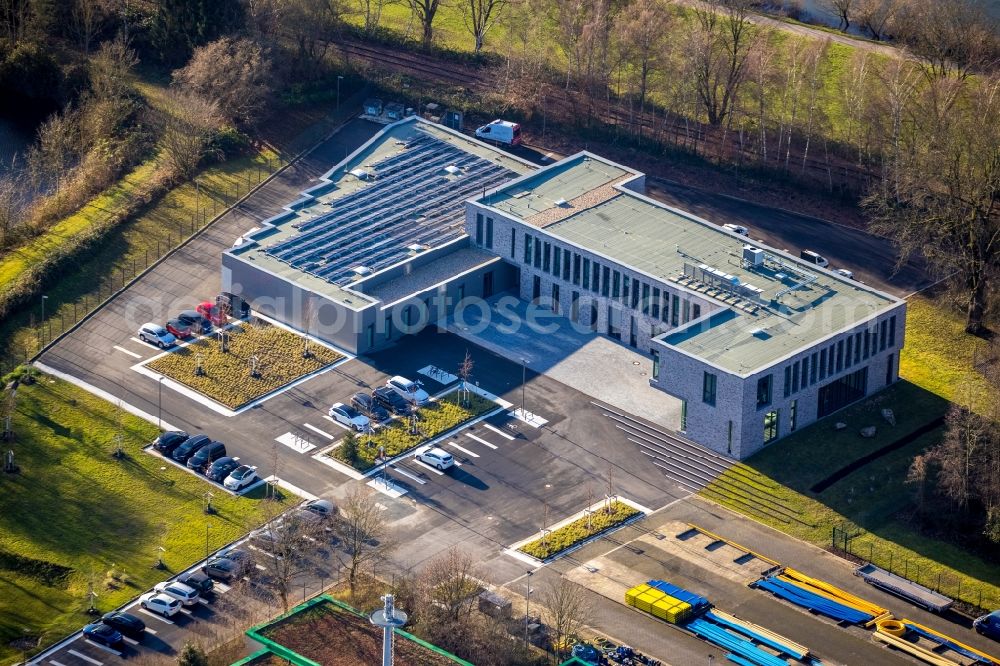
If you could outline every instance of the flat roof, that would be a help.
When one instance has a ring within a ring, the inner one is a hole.
[[[427,250],[447,244],[465,235],[465,202],[470,196],[535,170],[536,166],[439,125],[412,117],[387,127],[324,175],[320,184],[311,188],[250,236],[250,242],[228,252],[265,270],[329,298],[359,308],[376,300],[350,288],[353,282]]]
[[[713,316],[703,312],[702,322],[663,334],[665,343],[733,373],[749,374],[843,329],[848,328],[900,303],[898,299],[736,234],[683,211],[677,210],[629,189],[626,182],[643,174],[583,152],[486,194],[478,201],[529,223],[532,218],[543,222],[533,224],[548,234],[620,264],[693,292],[726,310]],[[745,245],[758,249],[753,262],[744,261]]]

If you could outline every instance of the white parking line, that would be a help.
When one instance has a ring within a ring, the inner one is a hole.
[[[512,441],[516,439],[516,438],[485,422],[481,424],[486,428],[494,432],[507,439]]]
[[[175,622],[141,607],[140,607],[135,610],[144,614],[159,620],[167,624],[175,624]]]
[[[449,445],[471,457],[477,458],[481,456],[480,455],[459,445],[457,442],[452,441],[446,444]]]
[[[213,590],[219,593],[223,593],[227,592],[232,588],[224,583],[216,581],[214,584]]]
[[[258,570],[263,571],[267,571],[267,568],[259,564],[255,564],[255,566]]]
[[[206,606],[209,606],[210,604],[205,598],[201,597],[199,597],[198,602],[199,603]]]
[[[49,660],[49,662],[48,663],[53,665],[54,666],[66,666],[60,662],[53,660]]]
[[[131,356],[137,359],[143,358],[141,355],[136,353],[117,345],[114,345],[113,348],[121,352]]]
[[[335,439],[335,436],[308,423],[302,424],[307,428],[328,439],[331,440]]]
[[[400,467],[396,466],[392,466],[393,470],[401,474],[422,485],[427,483],[427,481],[411,473]]]
[[[129,339],[143,346],[144,347],[150,347],[149,343],[145,342],[140,339],[136,337],[130,337]]]
[[[186,608],[182,607],[179,610],[180,613],[183,613],[189,616],[191,615],[191,611]]]
[[[413,462],[440,476],[444,476],[444,472],[433,467],[416,458],[413,458]]]
[[[155,630],[148,627],[146,627],[145,631],[153,635],[157,635],[158,632]]]
[[[323,418],[327,420],[341,428],[345,430],[350,430],[351,428],[337,421],[333,418],[328,415],[324,415]]]
[[[97,666],[102,666],[103,662],[92,658],[77,651],[70,648],[67,652],[83,660],[96,665]]]
[[[136,640],[126,636],[123,636],[123,640],[127,642],[132,645],[138,645],[139,641]]]
[[[494,450],[498,449],[498,447],[483,439],[477,436],[470,433],[464,433],[469,437],[485,445]]]
[[[123,656],[121,652],[110,647],[101,644],[89,639],[85,639],[84,643],[85,642],[97,648],[105,651],[120,657]]]

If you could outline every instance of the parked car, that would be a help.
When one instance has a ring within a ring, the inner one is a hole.
[[[401,376],[395,376],[386,381],[386,386],[394,390],[402,397],[408,401],[419,406],[423,406],[429,402],[429,394],[422,388],[420,383],[413,381]]]
[[[440,448],[428,445],[417,450],[415,455],[416,459],[440,470],[444,470],[454,465],[454,459],[452,455],[446,451]]]
[[[161,434],[154,440],[153,445],[156,450],[164,455],[169,455],[180,445],[190,438],[189,434],[183,431],[168,431]]]
[[[201,571],[212,578],[219,581],[227,583],[237,579],[241,578],[249,572],[253,563],[235,561],[227,558],[217,557],[209,561],[201,567]]]
[[[140,327],[137,334],[139,338],[142,342],[155,345],[162,349],[176,345],[177,338],[164,327],[154,323],[148,322]]]
[[[201,434],[193,436],[175,448],[171,455],[172,459],[181,463],[186,463],[188,459],[192,456],[202,447],[211,442],[211,439],[205,435]]]
[[[93,623],[85,626],[82,631],[85,638],[100,644],[105,645],[114,649],[122,649],[124,641],[123,635],[116,629],[106,624],[100,623]]]
[[[329,518],[335,516],[337,512],[336,506],[328,500],[322,499],[314,499],[305,503],[303,507],[306,510],[325,518]]]
[[[836,268],[834,272],[850,280],[854,280],[854,276],[853,272],[847,269],[841,268]]]
[[[145,626],[144,622],[134,615],[121,611],[113,611],[103,615],[101,621],[105,624],[115,629],[125,636],[139,641],[145,634]]]
[[[253,564],[253,558],[250,552],[237,546],[230,546],[217,552],[216,557],[226,558],[234,561],[240,563],[251,565]]]
[[[749,235],[749,231],[747,227],[740,225],[729,223],[721,225],[726,229],[736,234],[748,237]]]
[[[224,483],[225,488],[234,491],[239,491],[255,482],[258,478],[256,467],[253,466],[241,465],[234,470],[225,478]]]
[[[475,130],[475,134],[476,138],[509,146],[517,146],[521,144],[521,128],[519,124],[499,119],[496,119],[488,124],[480,127]]]
[[[411,404],[392,388],[386,386],[377,388],[371,393],[376,403],[395,414],[400,415],[408,414],[411,408]]]
[[[173,335],[178,339],[186,339],[193,336],[193,330],[191,325],[183,322],[177,318],[173,318],[167,321],[166,326],[167,331]]]
[[[194,589],[200,594],[212,592],[214,588],[214,582],[212,578],[205,573],[199,570],[194,570],[182,575],[177,578],[178,582]]]
[[[1000,641],[1000,610],[997,610],[978,618],[973,622],[974,629],[980,634],[995,640]]]
[[[185,310],[178,315],[177,319],[181,322],[192,327],[193,331],[196,333],[208,334],[212,329],[212,325],[210,321],[195,310]]]
[[[371,394],[364,392],[358,392],[353,395],[351,399],[351,406],[360,412],[366,415],[372,420],[376,422],[381,422],[387,420],[390,415],[388,410],[377,403]]]
[[[166,595],[180,601],[183,605],[188,606],[198,603],[200,596],[199,592],[195,589],[183,583],[172,581],[165,581],[155,584],[154,590],[159,593]]]
[[[223,443],[216,441],[215,441],[200,447],[187,461],[187,467],[202,473],[206,470],[208,466],[217,460],[226,456],[226,449]]]
[[[350,406],[337,402],[332,405],[328,411],[329,416],[339,423],[346,426],[354,429],[359,432],[366,432],[370,427],[370,419]]]
[[[181,608],[181,602],[174,598],[157,592],[150,592],[140,596],[139,601],[142,608],[154,613],[168,617],[172,616],[179,612]]]
[[[219,327],[223,326],[227,323],[228,319],[226,315],[218,305],[209,301],[205,301],[196,306],[196,312],[209,320],[214,326]]]
[[[217,460],[210,465],[205,473],[206,477],[217,482],[223,482],[233,471],[241,466],[238,458],[226,456]]]
[[[824,257],[813,251],[809,250],[802,250],[799,257],[808,262],[823,268],[827,267],[829,265],[829,261]]]

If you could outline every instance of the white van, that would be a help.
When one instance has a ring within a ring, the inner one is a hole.
[[[488,124],[478,128],[474,133],[477,138],[506,145],[517,146],[521,144],[521,129],[519,124],[498,119]]]
[[[826,258],[811,250],[802,250],[800,253],[800,258],[815,265],[825,268],[829,266],[829,262]]]

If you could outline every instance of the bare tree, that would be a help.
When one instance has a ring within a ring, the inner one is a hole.
[[[419,579],[423,585],[425,594],[430,603],[429,612],[436,618],[432,621],[456,621],[472,611],[480,585],[477,579],[475,561],[468,553],[453,547],[431,560],[426,566]]]
[[[347,570],[349,588],[353,598],[359,573],[365,565],[382,559],[394,549],[382,511],[377,505],[375,497],[360,488],[353,488],[340,506],[339,516],[334,525],[334,533],[339,538],[342,563]]]
[[[224,37],[196,49],[187,65],[173,73],[174,83],[185,90],[217,104],[220,112],[229,120],[245,127],[254,126],[265,109],[265,102],[271,91],[271,62],[259,44],[244,38],[236,39]]]
[[[101,43],[97,53],[89,59],[89,68],[92,92],[100,100],[121,100],[131,88],[131,74],[138,63],[138,59],[128,40],[123,35],[119,35],[114,39]]]
[[[79,111],[72,108],[67,108],[63,111],[52,115],[42,123],[38,130],[36,143],[30,148],[27,157],[27,163],[35,188],[47,183],[54,186],[57,191],[70,175],[70,170],[77,162],[81,152],[79,142],[80,138]]]
[[[693,61],[699,99],[711,125],[721,125],[726,121],[733,108],[745,77],[748,58],[757,41],[757,32],[749,18],[752,0],[713,0],[693,9],[694,22],[689,41],[687,55]]]
[[[837,15],[840,21],[839,27],[845,31],[849,29],[851,24],[852,11],[857,5],[857,0],[824,0],[823,4],[830,10]]]
[[[323,519],[303,509],[273,519],[251,537],[259,549],[264,551],[272,558],[267,567],[271,585],[280,598],[285,612],[289,610],[289,602],[295,578],[307,568],[308,564],[302,554],[324,536]],[[269,499],[267,503],[276,507],[281,506]]]
[[[85,53],[89,52],[95,36],[100,30],[106,16],[105,0],[72,0],[70,12],[70,27],[80,47]]]
[[[296,46],[297,53],[293,63],[300,75],[313,75],[321,69],[317,66],[322,63],[331,44],[330,39],[335,32],[341,20],[343,7],[335,0],[287,0],[281,13],[281,24],[291,37]]]
[[[900,8],[901,0],[857,0],[855,14],[861,27],[869,32],[872,37],[877,40],[885,40]]]
[[[396,3],[400,0],[356,0],[357,4],[364,21],[364,33],[371,36],[379,28],[382,13],[385,7]]]
[[[462,0],[461,9],[465,25],[474,38],[474,52],[478,54],[482,49],[487,32],[494,26],[508,5],[510,0]]]
[[[24,201],[16,181],[11,175],[2,175],[0,179],[0,248],[7,247],[14,239],[18,225],[22,223],[22,217],[24,213]]]
[[[542,593],[541,602],[545,609],[546,620],[551,630],[552,646],[560,661],[565,651],[565,639],[576,635],[588,620],[590,611],[585,589],[564,577],[549,583]]]
[[[437,13],[442,5],[441,0],[406,0],[407,4],[415,18],[420,22],[422,29],[422,43],[425,48],[430,46],[433,40],[433,23]]]
[[[635,81],[635,92],[638,98],[640,117],[644,112],[649,84],[650,75],[659,68],[668,54],[668,37],[673,19],[669,3],[661,0],[636,0],[624,11],[619,14],[616,21],[616,30],[620,44],[622,65]]]
[[[221,125],[222,120],[216,103],[189,92],[173,89],[169,95],[169,107],[161,140],[162,146],[161,156],[177,178],[187,179],[193,176],[201,160],[206,155],[209,141]]]

